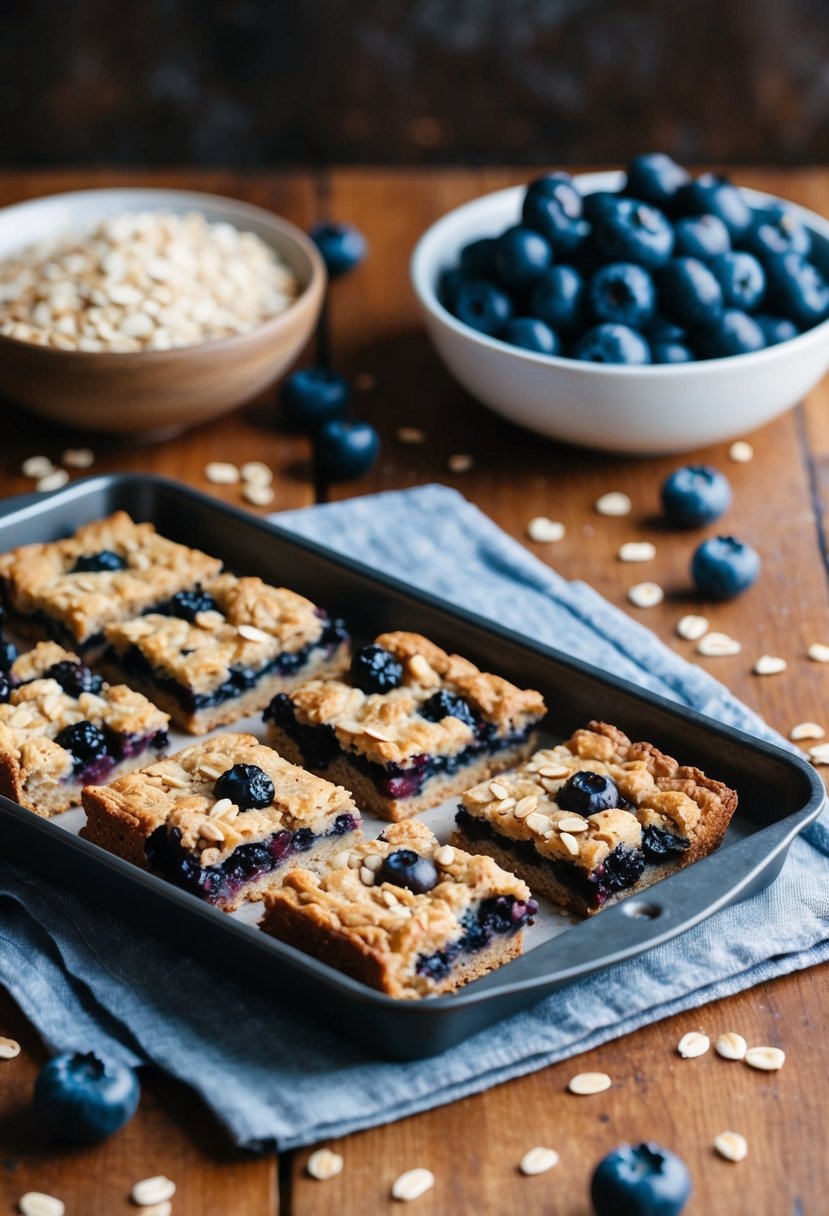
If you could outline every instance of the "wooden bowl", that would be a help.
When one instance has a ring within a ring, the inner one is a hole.
[[[298,279],[302,289],[296,301],[282,314],[245,333],[189,347],[129,353],[63,351],[35,345],[0,335],[0,385],[5,395],[38,414],[71,427],[105,433],[150,433],[184,429],[245,403],[273,383],[291,363],[311,337],[321,308],[326,284],[325,267],[312,241],[293,224],[259,207],[205,193],[175,190],[130,188],[88,190],[55,195],[0,209],[0,259],[30,244],[66,231],[86,231],[107,217],[138,210],[199,211],[210,221],[227,221],[240,230],[253,232],[272,247]]]

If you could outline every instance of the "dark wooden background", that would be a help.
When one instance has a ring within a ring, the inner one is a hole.
[[[684,160],[794,164],[829,160],[829,3],[825,0],[137,0],[6,0],[0,7],[0,165],[209,165],[242,166],[342,163],[374,164],[617,162],[649,147],[664,148]]]

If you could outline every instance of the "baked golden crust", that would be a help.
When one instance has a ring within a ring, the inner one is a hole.
[[[99,634],[108,623],[133,617],[180,591],[218,576],[222,561],[158,535],[152,523],[136,524],[125,512],[119,511],[106,519],[90,522],[66,540],[22,546],[0,556],[0,579],[4,580],[6,598],[13,612],[24,619],[40,613],[58,623],[80,645]],[[78,558],[105,550],[113,551],[125,560],[126,568],[120,570],[72,573]]]

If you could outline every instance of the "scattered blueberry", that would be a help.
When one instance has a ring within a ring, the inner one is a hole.
[[[761,330],[767,346],[775,345],[792,339],[798,335],[799,331],[798,327],[789,319],[768,314],[755,314],[754,319]]]
[[[8,673],[12,666],[18,655],[17,647],[11,642],[0,639],[0,672]]]
[[[599,363],[616,364],[647,364],[651,362],[650,350],[647,342],[637,331],[623,325],[604,323],[589,330],[582,336],[573,349],[573,356],[579,360]]]
[[[813,326],[829,316],[829,284],[817,267],[797,253],[769,256],[765,262],[768,286],[767,298],[774,311],[794,322],[803,329]]]
[[[654,269],[663,266],[671,256],[674,240],[673,228],[663,213],[657,209],[634,199],[622,198],[614,208],[601,211],[594,221],[594,235],[597,246],[607,260],[635,262],[649,269]]]
[[[688,346],[682,343],[669,341],[651,343],[652,363],[657,364],[674,364],[690,362],[694,361],[695,357],[693,350]]]
[[[76,561],[71,572],[75,573],[112,572],[125,569],[127,565],[126,559],[113,551],[103,550],[98,553],[80,556]]]
[[[681,210],[688,214],[696,215],[711,214],[717,216],[725,224],[733,241],[737,241],[747,233],[752,223],[752,211],[743,194],[727,177],[707,172],[684,186],[677,195],[677,203]]]
[[[582,319],[584,292],[585,288],[583,276],[573,267],[561,264],[553,266],[534,286],[530,295],[529,308],[531,314],[547,324],[555,332],[569,332],[578,328]]]
[[[458,319],[472,328],[491,336],[499,336],[512,315],[513,307],[509,296],[501,289],[494,284],[481,280],[467,280],[459,286],[455,299],[454,312]]]
[[[349,480],[361,477],[372,467],[380,451],[380,441],[376,429],[367,422],[334,420],[324,423],[316,435],[316,455],[320,473],[332,480]]]
[[[731,242],[728,229],[720,218],[714,215],[703,215],[681,218],[675,225],[675,241],[674,252],[675,256],[687,256],[704,260],[731,251]]]
[[[219,610],[216,600],[205,590],[198,586],[196,588],[179,592],[172,596],[166,605],[167,613],[177,618],[186,620],[193,623],[199,613]]]
[[[508,322],[501,336],[502,340],[512,345],[531,351],[547,355],[557,355],[560,351],[560,341],[556,333],[543,321],[533,317],[517,317]]]
[[[55,737],[55,742],[72,754],[74,773],[80,772],[107,755],[107,741],[101,729],[87,720],[65,726]]]
[[[759,555],[752,547],[730,536],[709,538],[699,546],[693,556],[691,570],[693,581],[702,595],[708,598],[720,600],[733,598],[753,585],[759,574],[761,563]]]
[[[680,188],[690,181],[688,172],[665,154],[656,152],[638,156],[628,165],[625,193],[630,196],[661,208],[671,207]]]
[[[713,323],[721,313],[723,306],[722,288],[710,268],[700,260],[687,257],[679,257],[670,261],[660,274],[658,280],[660,308],[668,318],[680,325],[691,327]]]
[[[40,1125],[49,1133],[62,1140],[85,1144],[97,1143],[117,1131],[131,1119],[137,1109],[140,1093],[139,1084],[134,1072],[120,1061],[92,1052],[59,1055],[50,1060],[39,1072],[34,1089],[34,1107]]]
[[[460,271],[469,278],[487,278],[492,276],[495,271],[494,256],[498,238],[488,237],[476,240],[465,246],[461,251],[459,262]]]
[[[691,1177],[685,1163],[675,1154],[651,1141],[637,1145],[621,1144],[604,1157],[596,1167],[591,1182],[591,1197],[597,1216],[678,1216],[685,1207],[692,1191]]]
[[[42,678],[56,680],[66,694],[76,698],[82,693],[98,694],[103,686],[103,680],[101,676],[95,674],[88,668],[82,664],[67,660],[63,660],[53,665],[44,672]]]
[[[403,680],[403,667],[391,652],[376,644],[368,644],[354,652],[350,667],[350,676],[352,685],[367,694],[388,692],[400,686]]]
[[[563,254],[570,253],[579,247],[589,236],[591,229],[590,223],[580,217],[581,200],[571,209],[577,211],[576,215],[565,209],[558,197],[528,190],[523,203],[522,216],[524,225],[540,234],[550,245],[555,254]]]
[[[656,305],[656,290],[651,275],[636,263],[608,263],[597,272],[590,281],[587,291],[588,308],[597,322],[611,322],[635,328],[642,328],[653,318]]]
[[[735,308],[747,312],[753,312],[761,303],[765,290],[766,280],[764,271],[759,261],[750,253],[740,251],[725,253],[711,258],[708,264],[721,286],[723,293],[723,301],[726,308]]]
[[[310,367],[296,370],[286,377],[281,386],[279,396],[282,416],[286,424],[293,429],[313,433],[323,424],[333,419],[339,419],[345,416],[350,395],[348,380],[326,367]]]
[[[495,253],[495,266],[500,279],[509,289],[522,289],[529,286],[543,275],[552,264],[553,254],[550,244],[537,232],[525,225],[516,225],[509,228],[498,238]]]
[[[731,489],[727,478],[716,469],[703,465],[689,465],[676,470],[663,483],[661,494],[663,509],[670,522],[681,527],[702,527],[718,519],[729,507],[731,500]]]
[[[448,716],[454,717],[473,728],[476,724],[476,720],[468,702],[458,694],[443,689],[436,692],[420,706],[419,713],[424,717],[434,722],[439,722],[444,718]]]
[[[697,353],[704,359],[714,359],[749,353],[763,349],[766,345],[762,330],[753,318],[738,309],[727,309],[715,322],[700,329],[695,336]]]
[[[556,795],[556,801],[562,809],[582,815],[589,815],[618,807],[621,799],[617,786],[610,777],[588,770],[579,770],[572,774],[561,787]]]
[[[437,868],[431,859],[426,858],[409,849],[400,849],[387,854],[377,872],[377,881],[381,883],[386,882],[396,886],[405,888],[416,894],[424,893],[434,888],[438,880]]]
[[[214,787],[214,794],[217,799],[229,798],[241,811],[266,808],[272,804],[275,793],[274,783],[267,773],[256,765],[239,763],[234,765],[223,773],[216,781]]]
[[[754,211],[751,226],[743,241],[746,248],[761,258],[769,254],[783,254],[792,252],[807,257],[811,251],[812,241],[808,231],[795,214],[791,207],[783,203],[775,203],[768,207]]]
[[[356,227],[343,223],[322,223],[312,229],[311,236],[324,260],[330,278],[334,279],[339,277],[358,266],[366,257],[368,247],[365,237]]]

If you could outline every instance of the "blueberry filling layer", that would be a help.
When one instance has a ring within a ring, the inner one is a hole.
[[[416,974],[438,981],[445,979],[450,973],[455,962],[463,953],[473,953],[489,946],[496,936],[511,935],[532,922],[538,908],[536,900],[520,901],[508,896],[497,896],[482,901],[467,911],[460,923],[462,933],[457,939],[442,949],[430,955],[420,955],[416,964]]]
[[[226,681],[208,692],[198,693],[169,676],[159,675],[136,645],[119,654],[112,646],[106,652],[105,661],[116,663],[126,674],[171,695],[187,714],[215,706],[239,697],[259,684],[261,680],[270,675],[294,676],[320,651],[324,658],[330,658],[349,637],[343,621],[326,619],[321,636],[294,653],[281,653],[259,668],[244,666],[230,667]]]
[[[78,784],[99,784],[105,782],[115,768],[120,764],[150,751],[159,753],[164,751],[169,743],[166,729],[146,734],[128,733],[118,733],[105,726],[101,731],[104,741],[103,747],[94,749],[95,754],[83,753],[83,748],[79,748],[77,753],[70,747],[64,744],[73,756],[73,773],[65,780]]]
[[[498,735],[496,726],[480,718],[475,719],[475,736],[472,742],[455,754],[417,755],[405,766],[393,762],[385,766],[369,760],[357,751],[342,752],[334,728],[329,725],[312,726],[298,722],[290,696],[278,693],[265,712],[265,719],[280,727],[296,744],[306,765],[313,770],[325,771],[339,755],[345,755],[352,766],[370,779],[380,794],[391,799],[403,799],[418,796],[428,780],[437,775],[451,776],[483,755],[491,755],[517,746],[525,742],[534,731],[534,723],[505,735]]]
[[[621,844],[611,851],[602,863],[589,874],[573,863],[541,856],[530,841],[515,841],[502,836],[487,822],[460,808],[456,814],[456,824],[468,838],[495,841],[499,846],[519,859],[550,868],[555,878],[591,907],[601,907],[613,893],[632,887],[641,877],[647,864],[660,864],[684,852],[691,844],[687,839],[654,827],[644,829],[642,848],[631,848]]]
[[[291,856],[309,850],[318,839],[347,835],[358,827],[359,821],[349,812],[336,817],[330,832],[318,837],[310,829],[301,828],[293,832],[285,829],[262,840],[238,846],[225,861],[210,867],[201,867],[197,858],[182,846],[180,828],[161,825],[146,839],[145,850],[150,868],[169,881],[211,903],[219,903],[231,899],[245,887],[275,870]]]

